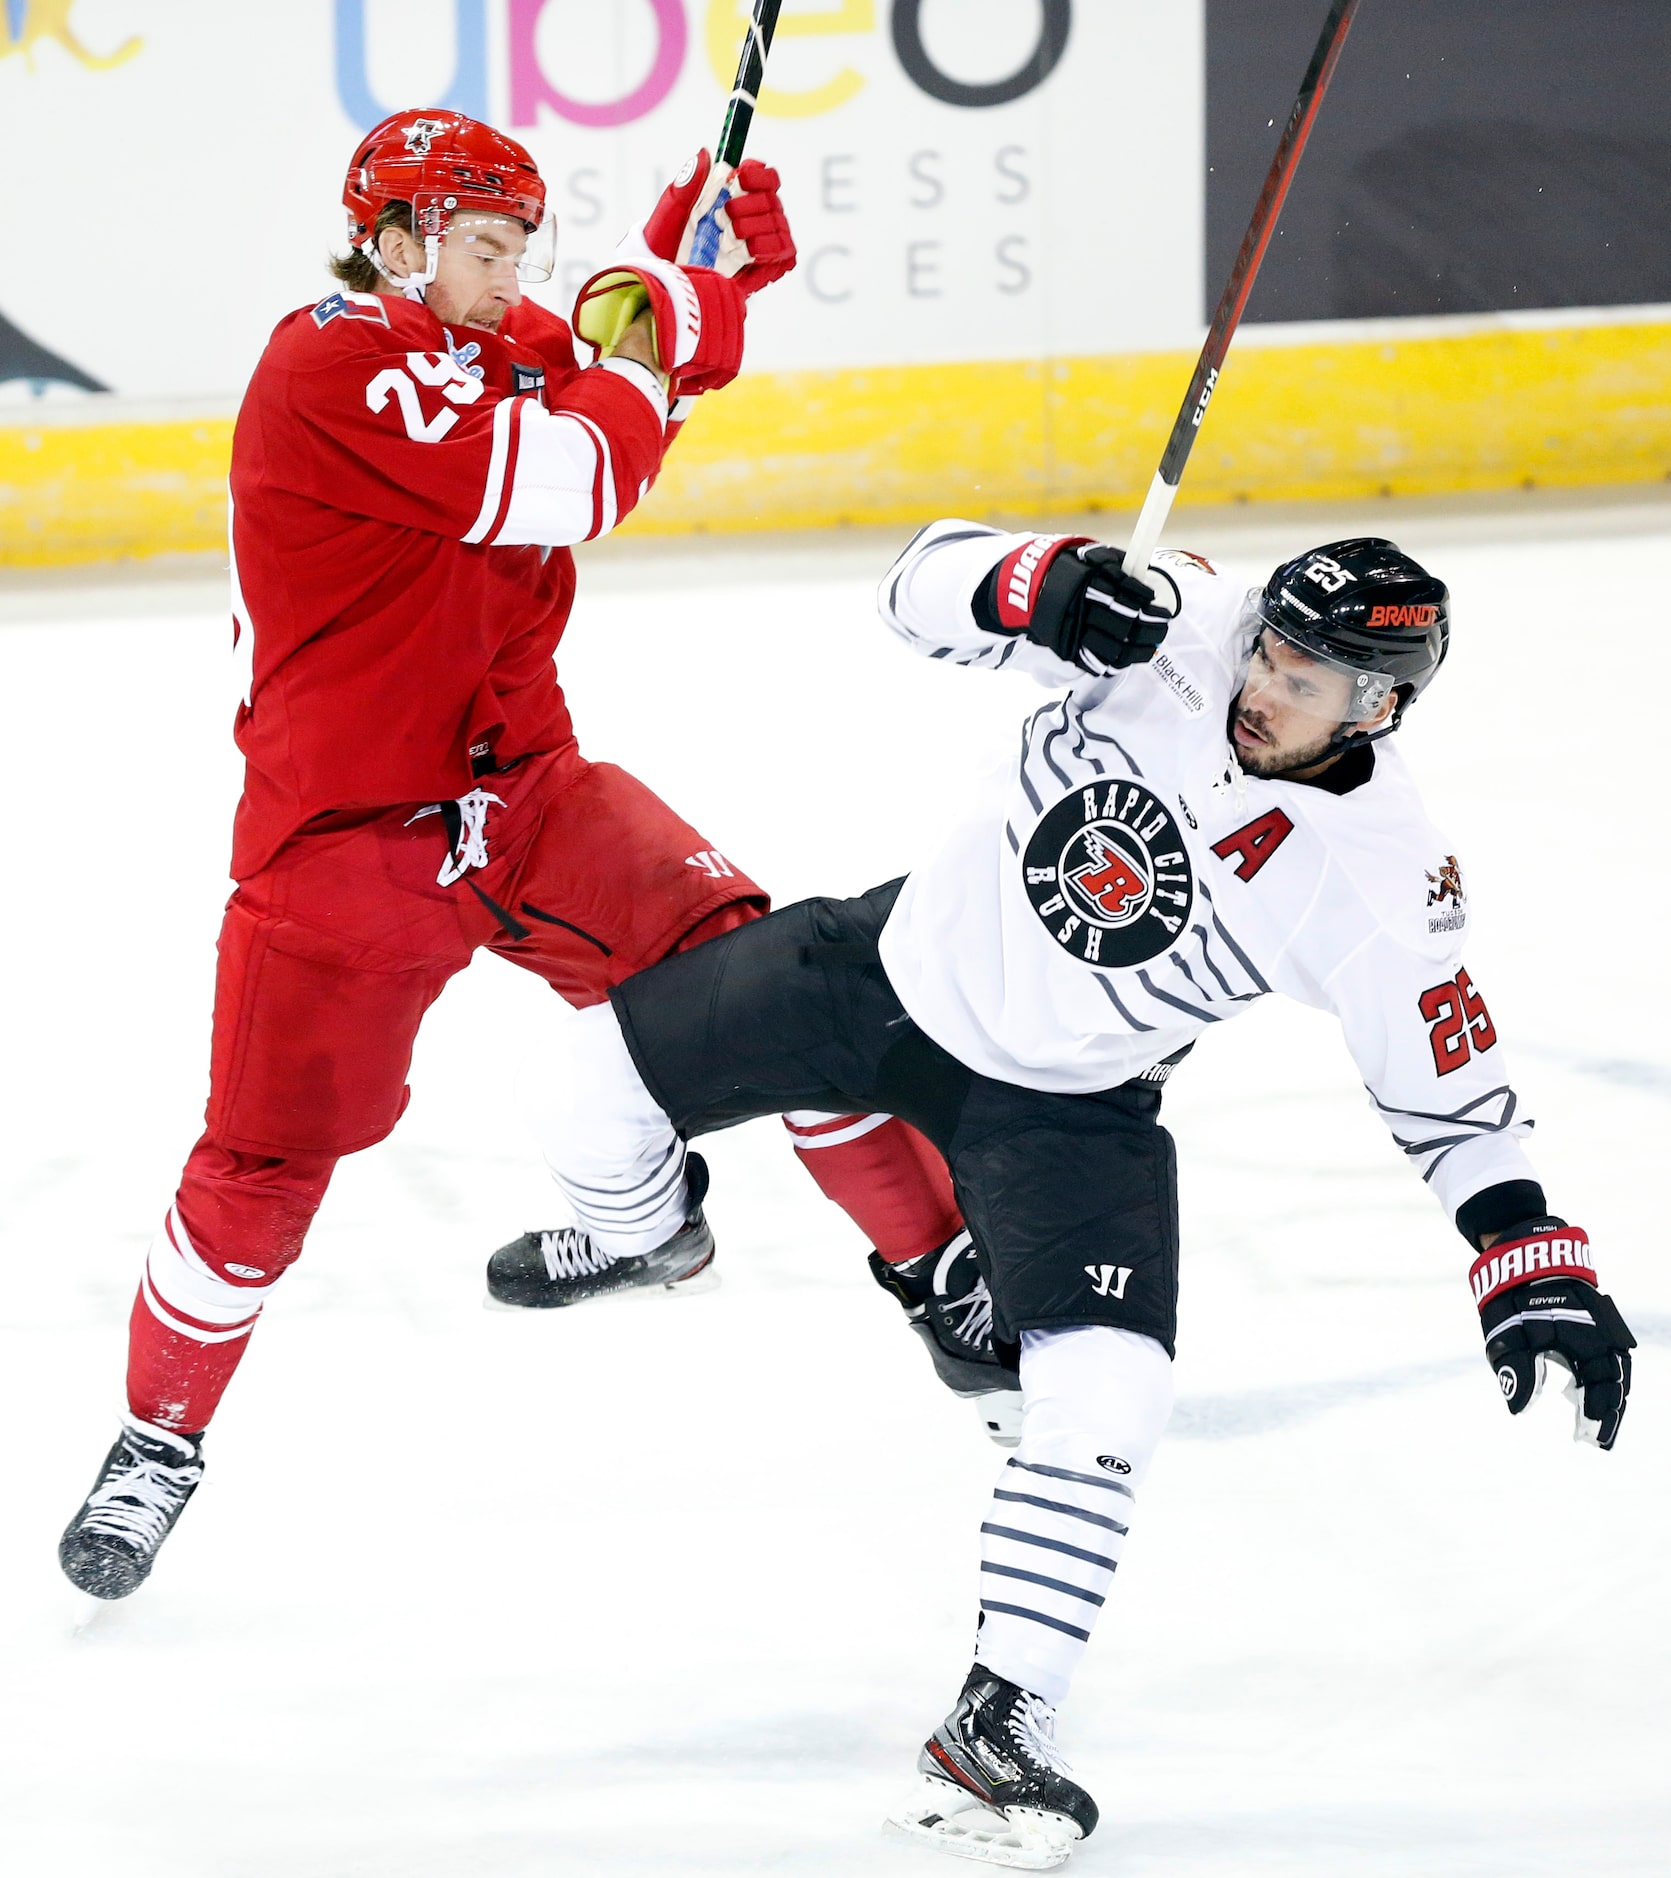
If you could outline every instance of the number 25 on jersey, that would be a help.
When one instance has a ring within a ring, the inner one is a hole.
[[[483,383],[446,354],[414,352],[406,354],[406,368],[388,367],[378,372],[366,386],[366,405],[375,414],[385,410],[392,395],[398,403],[408,436],[415,442],[438,442],[458,422],[458,411],[442,407],[433,419],[425,420],[417,384],[440,388],[452,405],[471,404],[483,394]]]
[[[1437,1074],[1442,1076],[1464,1065],[1475,1050],[1482,1053],[1493,1047],[1498,1037],[1483,999],[1473,987],[1466,970],[1459,970],[1455,979],[1430,988],[1422,994],[1419,1002],[1420,1014],[1430,1027],[1430,1042]]]

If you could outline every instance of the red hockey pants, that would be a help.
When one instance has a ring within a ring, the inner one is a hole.
[[[406,1078],[420,1021],[450,977],[483,945],[540,976],[575,1007],[595,1004],[630,973],[767,911],[768,896],[650,791],[616,766],[578,761],[571,749],[482,779],[478,798],[440,811],[347,812],[316,818],[232,895],[220,935],[207,1128],[188,1161],[166,1229],[153,1244],[130,1326],[129,1405],[139,1418],[192,1431],[205,1426],[244,1348],[267,1289],[295,1259],[339,1157],[373,1145],[390,1133],[408,1101]],[[903,1123],[890,1121],[801,1157],[822,1188],[849,1212],[887,1258],[907,1258],[946,1240],[960,1224],[941,1159]],[[475,833],[479,864],[444,886],[437,877]]]

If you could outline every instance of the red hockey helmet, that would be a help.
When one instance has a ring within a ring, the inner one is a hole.
[[[547,281],[553,269],[555,224],[546,214],[546,188],[534,162],[523,146],[489,126],[455,111],[407,111],[394,113],[364,136],[349,166],[343,191],[351,245],[378,262],[373,243],[377,213],[388,201],[411,203],[415,231],[425,242],[429,263],[426,279],[434,277],[436,252],[457,214],[508,217],[521,222],[529,239],[516,268],[521,279]]]

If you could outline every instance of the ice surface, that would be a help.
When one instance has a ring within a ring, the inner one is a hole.
[[[134,1270],[201,1115],[213,946],[236,780],[220,594],[153,583],[0,594],[6,873],[0,1403],[7,1466],[0,1551],[0,1848],[10,1872],[66,1878],[537,1878],[774,1872],[841,1875],[957,1869],[877,1830],[968,1662],[979,1517],[998,1459],[870,1282],[855,1231],[820,1201],[770,1122],[711,1143],[724,1286],[713,1296],[525,1319],[479,1310],[484,1254],[555,1211],[512,1098],[518,1062],[561,1012],[539,983],[486,958],[453,984],[420,1039],[411,1109],[392,1141],[343,1165],[300,1266],[281,1286],[211,1436],[209,1477],[145,1591],[80,1628],[52,1549],[112,1435]],[[1533,1148],[1555,1205],[1592,1229],[1604,1278],[1641,1335],[1636,1396],[1614,1455],[1574,1448],[1559,1398],[1511,1424],[1483,1359],[1459,1241],[1389,1144],[1326,1020],[1270,1004],[1205,1041],[1166,1097],[1182,1160],[1185,1254],[1179,1409],[1062,1735],[1106,1822],[1074,1867],[1129,1878],[1661,1875],[1669,1868],[1667,1542],[1671,1529],[1663,1149],[1671,1113],[1663,673],[1671,511],[1374,512],[1453,582],[1460,628],[1454,660],[1404,736],[1479,907],[1471,959],[1540,1126]],[[630,766],[784,898],[862,888],[910,865],[1035,696],[1026,682],[916,662],[875,625],[869,594],[888,548],[592,555],[563,665],[586,749]],[[1352,521],[1179,524],[1175,538],[1264,564]]]

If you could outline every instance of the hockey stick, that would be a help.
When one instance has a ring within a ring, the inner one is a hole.
[[[783,0],[756,0],[715,155],[715,170],[728,176],[741,161],[763,81],[765,66]],[[693,233],[689,265],[711,267],[718,257],[723,234],[718,217],[732,193],[728,185],[722,188]]]
[[[1334,0],[1268,171],[1165,450],[1142,507],[1123,559],[1123,571],[1140,576],[1147,570],[1176,495],[1181,478],[1236,331],[1351,24],[1359,0]]]

